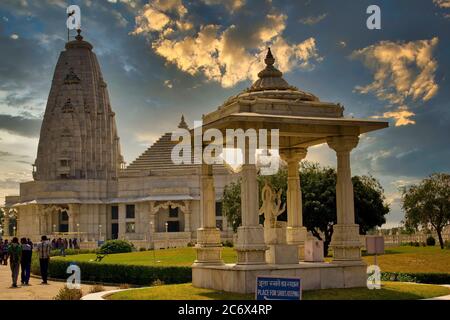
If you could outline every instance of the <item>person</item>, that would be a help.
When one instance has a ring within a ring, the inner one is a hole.
[[[48,241],[46,236],[45,235],[41,237],[41,242],[38,244],[37,249],[39,257],[40,264],[40,268],[42,280],[42,284],[48,284],[47,282],[48,272],[48,268],[50,257],[51,245]]]
[[[7,266],[8,250],[9,244],[7,239],[6,239],[3,244],[2,251],[3,252],[2,261],[0,261],[0,263],[3,262],[3,265]]]
[[[21,263],[21,281],[22,285],[29,285],[30,273],[32,257],[32,247],[28,242],[27,238],[22,238],[21,241],[22,250]]]
[[[19,273],[19,270],[22,252],[22,248],[17,237],[14,237],[11,244],[9,246],[8,251],[8,255],[10,259],[10,265],[12,277],[12,288],[17,288],[17,281]]]
[[[3,260],[3,241],[1,238],[0,243],[0,265]]]
[[[73,245],[72,238],[69,238],[69,240],[68,245],[69,249],[73,249]]]
[[[27,242],[30,246],[32,250],[34,246],[34,245],[30,238],[27,238]]]

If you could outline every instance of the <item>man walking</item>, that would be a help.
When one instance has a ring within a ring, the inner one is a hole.
[[[42,279],[42,283],[40,284],[47,284],[48,270],[49,261],[50,257],[51,245],[48,241],[46,236],[45,235],[41,237],[41,242],[38,244],[37,249],[39,257],[40,263],[40,270]]]
[[[18,237],[14,237],[8,249],[8,255],[10,259],[10,265],[12,276],[12,288],[17,288],[17,281],[19,273],[20,262],[21,260],[22,248],[19,243]]]
[[[29,285],[30,273],[32,257],[32,248],[28,242],[26,238],[22,238],[21,241],[22,250],[21,263],[21,281],[22,285]]]

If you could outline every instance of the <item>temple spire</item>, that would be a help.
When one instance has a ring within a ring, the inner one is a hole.
[[[268,50],[265,60],[264,60],[266,65],[269,66],[273,66],[275,62],[275,60],[272,54],[271,49],[269,46]]]
[[[189,130],[189,128],[186,122],[185,121],[184,115],[182,115],[180,123],[179,122],[178,128]]]

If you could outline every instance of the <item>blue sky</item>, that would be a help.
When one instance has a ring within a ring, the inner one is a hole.
[[[124,156],[127,162],[131,162],[163,133],[171,131],[178,123],[182,113],[190,124],[223,103],[227,98],[250,86],[262,64],[262,57],[267,47],[272,46],[277,63],[289,83],[319,96],[321,100],[342,103],[348,116],[387,119],[391,128],[363,137],[359,146],[352,154],[353,174],[372,174],[381,181],[392,209],[388,218],[389,226],[397,225],[403,216],[399,204],[399,187],[416,182],[434,172],[449,172],[450,100],[450,0],[397,0],[393,1],[269,0],[158,0],[152,1],[130,0],[74,0],[70,2],[59,0],[3,0],[0,4],[0,165],[0,204],[5,196],[18,193],[19,183],[31,179],[31,164],[35,159],[40,126],[57,58],[66,41],[65,8],[72,3],[81,7],[83,36],[92,43],[100,62],[115,112]],[[307,159],[331,166],[335,165],[334,153],[326,146],[310,148]],[[375,3],[381,8],[382,30],[369,30],[366,26],[366,8]]]

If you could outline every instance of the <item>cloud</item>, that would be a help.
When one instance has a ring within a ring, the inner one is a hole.
[[[165,82],[164,80],[164,85],[169,88],[171,89],[173,88],[173,84],[170,80],[166,80]]]
[[[409,111],[407,106],[402,106],[397,109],[397,110],[386,112],[381,116],[373,116],[372,118],[380,119],[381,118],[391,118],[395,120],[395,125],[396,127],[409,125],[416,124],[415,120],[409,119],[414,116],[416,116],[414,112]]]
[[[220,83],[225,88],[233,86],[242,81],[249,80],[255,80],[259,71],[263,68],[263,56],[268,46],[272,46],[280,71],[288,72],[297,68],[310,70],[322,58],[318,55],[315,38],[310,38],[300,43],[288,43],[283,35],[286,25],[287,15],[280,13],[271,5],[270,1],[259,1],[257,5],[261,7],[245,11],[243,7],[236,15],[230,15],[231,22],[224,24],[202,23],[188,12],[187,8],[178,1],[157,1],[146,5],[135,18],[136,26],[132,34],[147,36],[155,53],[162,57],[169,63],[175,65],[178,69],[191,75],[202,74],[207,80]],[[247,2],[234,2],[235,8],[248,5]],[[218,1],[202,1],[209,5],[216,5]]]
[[[402,125],[413,124],[416,122],[407,119],[415,114],[408,110],[407,104],[417,102],[427,102],[437,94],[439,87],[435,80],[435,75],[438,65],[437,61],[433,58],[433,52],[439,42],[437,37],[430,40],[423,40],[408,42],[401,42],[383,41],[360,50],[354,51],[351,57],[355,59],[360,59],[373,73],[373,82],[365,86],[356,86],[354,91],[364,94],[372,93],[381,101],[386,101],[391,105],[388,107],[400,107],[397,111],[387,112],[383,116],[391,117],[397,120],[396,125]]]
[[[0,130],[4,130],[10,133],[26,137],[39,137],[40,128],[42,120],[38,118],[31,118],[20,116],[15,116],[4,114],[0,114]]]
[[[433,3],[437,6],[441,8],[450,8],[450,0],[433,0]]]
[[[303,18],[302,18],[298,21],[303,24],[311,26],[312,25],[314,25],[320,22],[325,19],[328,15],[327,13],[323,13],[323,14],[316,16],[310,16]]]
[[[19,38],[19,36],[17,34],[13,34],[9,37],[14,40],[20,39]]]
[[[230,12],[234,12],[234,11],[239,9],[244,5],[246,1],[244,0],[202,0],[202,2],[208,5],[224,5]]]

